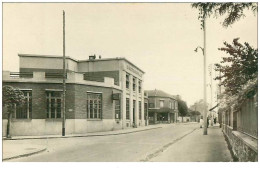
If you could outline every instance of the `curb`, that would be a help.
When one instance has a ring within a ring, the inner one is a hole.
[[[149,162],[151,159],[156,157],[161,153],[171,146],[175,143],[181,140],[192,133],[197,130],[199,130],[199,128],[196,128],[192,130],[182,136],[178,137],[180,138],[175,139],[169,143],[166,144],[156,150],[148,155],[143,159],[140,160],[140,162]]]
[[[233,160],[233,161],[230,162],[239,162],[239,158],[235,156],[235,155],[232,149],[232,146],[227,135],[223,132],[225,131],[222,131],[222,133],[224,137],[225,141],[227,145],[227,147],[230,153]]]
[[[23,154],[11,157],[1,159],[3,160],[1,161],[7,161],[8,160],[20,158],[29,156],[43,152],[48,148],[44,148],[39,150],[38,150],[34,152]]]
[[[3,140],[20,140],[35,139],[49,139],[64,138],[69,138],[84,137],[90,137],[105,136],[117,135],[126,134],[139,132],[151,130],[155,129],[164,128],[162,127],[156,127],[154,128],[146,129],[134,131],[124,132],[119,133],[105,134],[96,134],[90,135],[92,134],[84,135],[68,136],[54,136],[50,137],[46,136],[42,137],[37,138],[39,137],[25,138],[3,138]]]

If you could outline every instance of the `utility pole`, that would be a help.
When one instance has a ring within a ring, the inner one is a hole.
[[[212,102],[213,104],[212,96],[213,98],[212,91],[212,86],[213,88],[212,83],[212,64],[209,65],[209,69],[210,83],[211,97],[210,106],[210,110],[213,106],[213,105]],[[211,110],[210,114],[211,118],[211,126],[213,126],[213,113]]]
[[[219,96],[217,97],[218,103],[219,104],[220,104],[221,100],[219,98],[221,94],[221,85],[220,85],[219,86]],[[220,128],[222,128],[222,118],[223,117],[217,116],[220,117],[221,121],[218,119],[219,125],[220,123]],[[220,78],[221,76],[221,71],[219,71],[219,72],[219,76]],[[221,78],[220,79],[219,85],[220,84],[222,83],[221,82]],[[221,105],[219,105],[219,106],[220,106]]]
[[[63,113],[62,128],[62,136],[65,136],[65,128],[66,116],[65,105],[66,89],[66,81],[65,83],[66,77],[66,68],[65,61],[66,63],[65,54],[65,12],[63,9]]]
[[[206,83],[206,18],[205,16],[203,20],[204,24],[203,28],[204,32],[204,51],[203,49],[204,57],[204,84],[203,86],[204,90],[203,88],[204,94],[204,114],[203,112],[204,126],[203,135],[207,135],[207,98]]]
[[[211,70],[210,68],[211,74],[210,78],[211,76],[211,109],[213,106],[213,90],[212,77],[213,76],[212,73],[212,63],[211,66]],[[211,118],[211,126],[213,126],[213,122],[214,118],[213,116],[214,114],[212,110],[211,115],[212,113]]]

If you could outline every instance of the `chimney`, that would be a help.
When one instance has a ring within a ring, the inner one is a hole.
[[[96,55],[91,55],[93,56],[89,56],[89,60],[95,60],[96,59]]]

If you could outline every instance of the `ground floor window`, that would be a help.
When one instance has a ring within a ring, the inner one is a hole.
[[[25,97],[25,103],[22,105],[17,105],[15,108],[15,112],[14,117],[17,119],[31,119],[32,117],[32,91],[30,90],[31,91],[25,90],[21,90],[23,93]]]
[[[121,114],[120,105],[120,100],[115,100],[115,119],[121,119],[121,117],[120,112]]]
[[[136,100],[133,100],[133,126],[137,125],[136,124],[136,117],[135,119],[136,115]]]
[[[98,93],[87,93],[87,118],[90,119],[102,119],[102,94]]]
[[[141,117],[142,115],[142,108],[141,101],[139,101],[139,119],[143,118]]]
[[[46,104],[47,102],[47,118],[51,118],[54,119],[58,118],[62,118],[62,92],[60,91],[47,91],[46,94],[47,100]]]
[[[130,103],[129,98],[126,98],[126,119],[130,119]]]

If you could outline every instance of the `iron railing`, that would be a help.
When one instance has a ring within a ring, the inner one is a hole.
[[[13,78],[33,78],[33,72],[10,72],[10,77]]]

